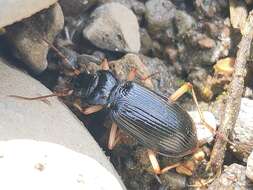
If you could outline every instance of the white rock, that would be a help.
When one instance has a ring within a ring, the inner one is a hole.
[[[1,181],[0,185],[0,189],[9,190],[19,189],[34,190],[34,189],[41,190],[49,189],[74,190],[109,190],[113,189],[118,190],[122,189],[120,184],[116,178],[94,159],[85,155],[78,153],[59,145],[51,143],[31,140],[12,140],[10,141],[0,141],[0,177]]]
[[[253,180],[253,153],[252,151],[249,157],[248,156],[246,171],[246,175],[252,182]]]
[[[201,121],[199,114],[197,111],[191,111],[189,112],[188,112],[192,118],[196,127],[198,140],[200,142],[210,143],[213,139],[214,138],[214,134],[207,128],[205,127]],[[203,116],[204,116],[206,122],[216,131],[217,125],[216,119],[215,119],[214,115],[210,112],[203,112]]]
[[[138,52],[140,48],[140,38],[139,27],[137,19],[133,12],[129,9],[121,4],[117,3],[108,3],[99,7],[92,13],[91,18],[92,20],[89,25],[84,28],[83,33],[84,37],[88,39],[92,43],[96,46],[100,48],[109,50],[113,51],[128,52]]]
[[[249,156],[249,153],[253,151],[253,100],[246,98],[242,98],[241,103],[240,111],[234,128],[232,132],[230,137],[231,137],[232,142],[236,144],[236,152],[234,152],[234,153],[238,158],[245,159]]]
[[[14,23],[30,16],[43,9],[47,8],[51,5],[57,2],[57,0],[21,0],[23,1],[17,0],[7,0],[9,1],[4,0],[0,0],[0,28]]]

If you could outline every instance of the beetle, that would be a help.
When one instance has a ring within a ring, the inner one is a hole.
[[[54,96],[67,96],[73,94],[77,101],[73,105],[81,112],[86,115],[92,114],[105,108],[109,111],[109,116],[113,122],[109,137],[108,148],[113,149],[119,139],[117,136],[117,126],[132,136],[143,145],[149,149],[149,158],[156,174],[160,174],[165,172],[170,169],[179,165],[179,162],[173,166],[169,166],[161,170],[156,157],[156,153],[169,157],[180,158],[197,151],[200,145],[197,139],[196,128],[191,118],[187,112],[175,102],[181,95],[190,90],[194,101],[197,106],[201,121],[213,133],[213,128],[206,122],[199,108],[195,94],[191,84],[187,82],[182,86],[173,94],[169,98],[162,96],[155,92],[137,83],[133,82],[136,72],[135,68],[129,73],[127,81],[121,82],[110,72],[108,63],[105,59],[101,65],[102,69],[92,74],[86,72],[79,74],[74,81],[79,87],[64,93],[56,93],[49,95],[31,98],[11,95],[13,97],[29,100],[33,100],[42,99]],[[82,107],[83,101],[89,107]]]
[[[75,104],[76,109],[77,108],[86,115],[93,113],[105,108],[108,109],[110,118],[113,122],[109,137],[108,148],[112,149],[116,144],[119,139],[116,137],[117,127],[118,127],[135,138],[143,145],[149,149],[148,151],[150,160],[156,174],[162,173],[167,170],[161,170],[155,156],[155,152],[168,157],[183,157],[196,151],[199,146],[197,139],[196,128],[191,118],[186,111],[175,102],[182,94],[191,89],[195,101],[196,97],[191,85],[187,83],[177,90],[169,99],[160,95],[153,91],[133,81],[135,73],[131,71],[128,76],[128,80],[123,82],[119,81],[109,70],[108,62],[102,62],[102,70],[98,70],[95,74],[81,74],[78,78],[81,88],[75,92],[77,96],[79,96],[81,102],[85,102],[90,106],[83,108],[79,104]]]

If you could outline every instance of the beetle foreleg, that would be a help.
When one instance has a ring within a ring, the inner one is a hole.
[[[121,137],[117,136],[117,127],[116,123],[113,122],[112,125],[110,132],[108,144],[108,149],[111,150],[112,150],[119,140],[120,138]]]
[[[101,105],[96,105],[85,108],[83,108],[76,102],[73,104],[75,108],[76,108],[85,115],[88,115],[99,111],[103,109],[103,106]]]

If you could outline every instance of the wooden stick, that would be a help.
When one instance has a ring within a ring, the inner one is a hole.
[[[242,38],[239,44],[236,58],[235,63],[235,68],[232,81],[231,81],[226,101],[225,110],[222,118],[221,125],[219,128],[218,133],[222,135],[223,137],[228,138],[229,134],[233,129],[239,113],[242,93],[243,93],[244,83],[244,79],[246,75],[246,66],[247,58],[249,57],[252,38],[253,36],[253,11],[251,11],[242,31]],[[222,168],[223,163],[226,149],[227,141],[223,138],[216,138],[215,143],[212,151],[210,160],[209,164],[209,168],[211,167],[212,171],[215,173],[219,172]]]

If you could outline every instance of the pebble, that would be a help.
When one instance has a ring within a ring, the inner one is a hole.
[[[105,49],[112,51],[125,52],[133,52],[137,53],[140,49],[140,38],[139,27],[137,19],[133,12],[129,9],[121,4],[117,3],[107,3],[95,9],[91,16],[91,22],[84,28],[83,32],[83,36],[96,46],[100,48]]]
[[[175,11],[176,9],[174,5],[174,4],[167,0],[149,0],[145,3],[146,9],[145,17],[148,25],[148,29],[151,34],[154,34],[158,32],[161,32],[161,30],[166,30],[169,26],[173,24],[173,19],[175,15]]]
[[[10,1],[1,1],[0,12],[0,22],[0,28],[10,25],[25,18],[27,18],[36,13],[46,8],[47,8],[57,2],[57,0],[49,0],[37,1],[35,4],[33,0],[21,0],[23,1],[16,0],[12,0]]]
[[[190,33],[196,26],[196,22],[194,18],[190,15],[183,11],[176,11],[175,20],[175,24],[177,28],[177,35],[180,36],[185,36],[189,35],[189,31]]]
[[[51,44],[54,40],[54,37],[60,32],[63,27],[64,23],[64,19],[63,14],[61,8],[57,3],[55,5],[44,11],[37,14],[30,18],[25,20],[22,22],[15,24],[8,28],[7,32],[7,36],[10,42],[13,50],[15,48],[15,55],[32,69],[35,73],[39,73],[43,71],[47,68],[48,63],[47,62],[47,57],[49,46],[46,42],[43,41],[43,38],[47,39]]]
[[[63,10],[64,16],[69,16],[73,17],[82,15],[82,14],[90,8],[97,3],[97,0],[70,0],[72,1],[66,0],[59,0],[59,4],[60,4]]]
[[[233,130],[231,133],[231,138],[232,142],[236,144],[235,150],[237,150],[233,153],[238,157],[245,160],[247,159],[249,155],[253,150],[253,116],[252,118],[253,112],[253,100],[246,98],[242,98],[241,102],[241,106],[237,121]],[[230,148],[234,149],[233,147]]]
[[[193,120],[196,128],[197,132],[198,141],[200,142],[209,143],[213,141],[214,135],[209,129],[205,127],[201,121],[198,111],[192,111],[188,112]],[[210,112],[203,112],[203,116],[204,116],[206,122],[212,127],[214,131],[216,131],[217,125],[216,119],[215,119],[214,115]]]
[[[227,167],[219,177],[215,179],[215,180],[208,188],[208,190],[218,190],[216,189],[223,190],[228,190],[232,189],[237,190],[248,190],[252,189],[252,185],[251,187],[246,178],[245,171],[246,170],[245,166],[244,166],[237,164],[234,163]]]
[[[246,175],[253,183],[253,153],[252,151],[249,157],[248,156],[246,171]]]

